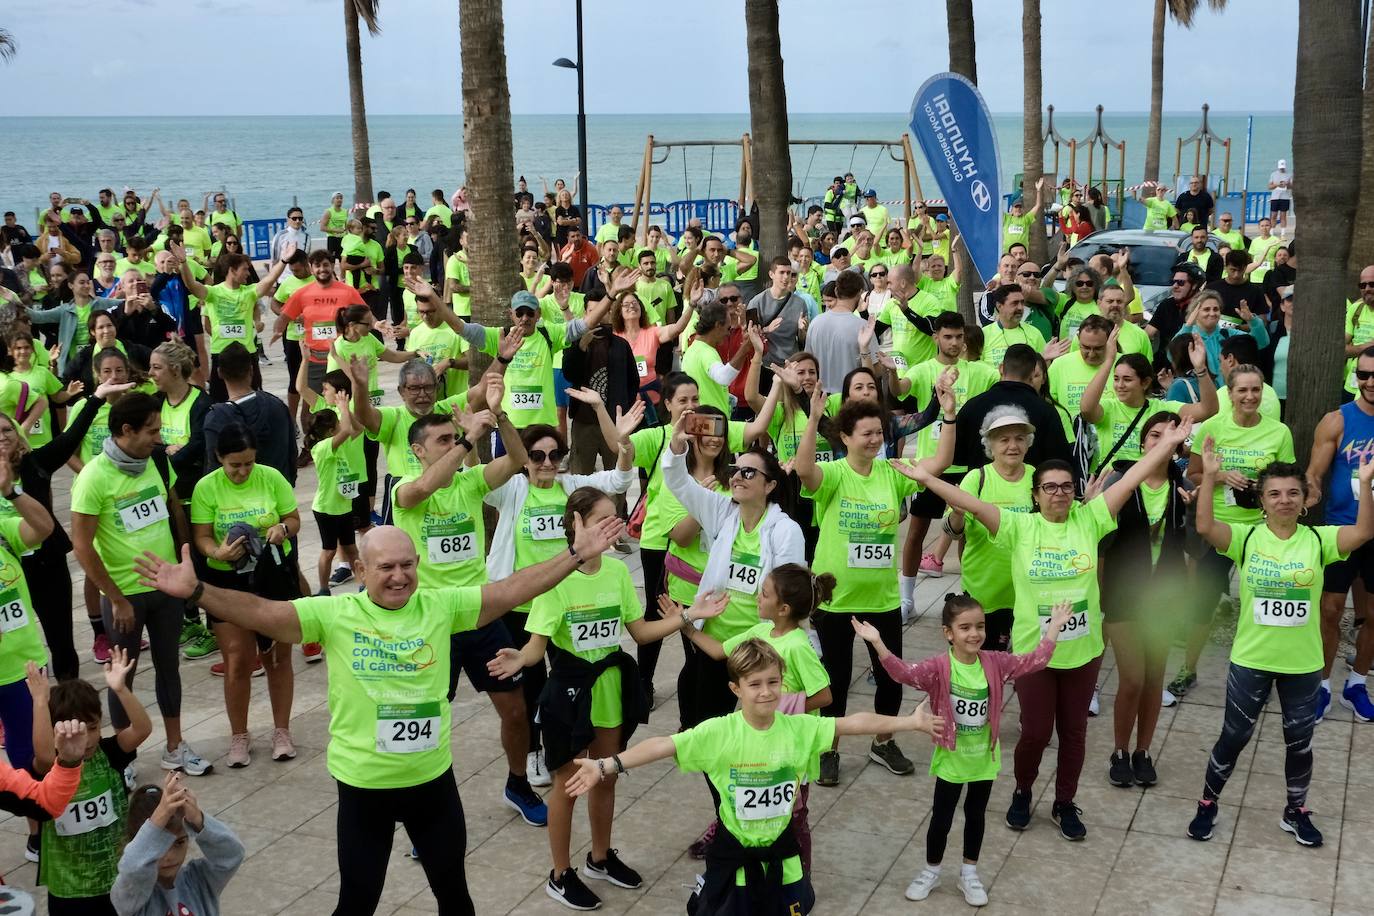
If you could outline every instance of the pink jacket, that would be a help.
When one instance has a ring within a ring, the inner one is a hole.
[[[951,666],[949,653],[945,652],[913,664],[890,653],[881,661],[885,670],[894,680],[917,688],[927,693],[933,714],[944,718],[943,731],[934,740],[937,745],[951,751],[955,748],[956,735],[954,717],[950,706]],[[978,653],[988,683],[989,705],[990,748],[996,747],[999,736],[1004,682],[1044,668],[1050,660],[1056,644],[1054,640],[1046,638],[1029,654],[1020,655],[982,650]]]

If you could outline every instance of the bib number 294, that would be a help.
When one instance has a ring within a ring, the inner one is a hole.
[[[440,729],[439,703],[425,703],[413,705],[381,705],[377,709],[376,749],[383,753],[413,753],[437,749]]]

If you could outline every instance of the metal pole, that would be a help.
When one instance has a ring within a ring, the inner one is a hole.
[[[1251,151],[1253,135],[1253,124],[1254,120],[1253,115],[1249,115],[1247,121],[1247,128],[1244,167],[1244,176],[1242,200],[1242,212],[1244,212],[1245,202],[1248,197],[1248,193],[1251,165]]]
[[[582,0],[576,0],[576,61],[578,105],[578,142],[579,170],[581,174],[580,191],[580,204],[584,226],[589,225],[589,212],[587,142],[584,77],[583,34]]]

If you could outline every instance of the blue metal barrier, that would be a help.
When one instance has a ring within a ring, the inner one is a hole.
[[[661,225],[667,233],[675,236],[680,234],[692,218],[698,218],[705,229],[712,232],[724,234],[734,230],[739,212],[738,205],[724,198],[703,200],[681,200],[664,203],[650,202],[646,218],[648,225]],[[633,205],[629,203],[603,205],[590,203],[587,222],[589,235],[594,238],[598,229],[608,221],[609,210],[614,206],[620,207],[625,215],[626,225],[633,211]]]
[[[1260,219],[1269,217],[1269,210],[1271,191],[1265,190],[1247,192],[1245,203],[1245,214],[1247,223],[1257,223]]]
[[[287,220],[280,218],[274,219],[247,220],[243,224],[244,234],[243,243],[244,251],[252,260],[270,260],[270,241],[274,234],[287,228]]]

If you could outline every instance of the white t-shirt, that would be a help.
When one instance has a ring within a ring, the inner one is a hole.
[[[1271,191],[1271,200],[1291,200],[1291,191],[1292,173],[1287,171],[1280,171],[1276,170],[1271,173],[1269,181],[1276,185]],[[1289,186],[1282,185],[1282,183],[1287,182]]]

